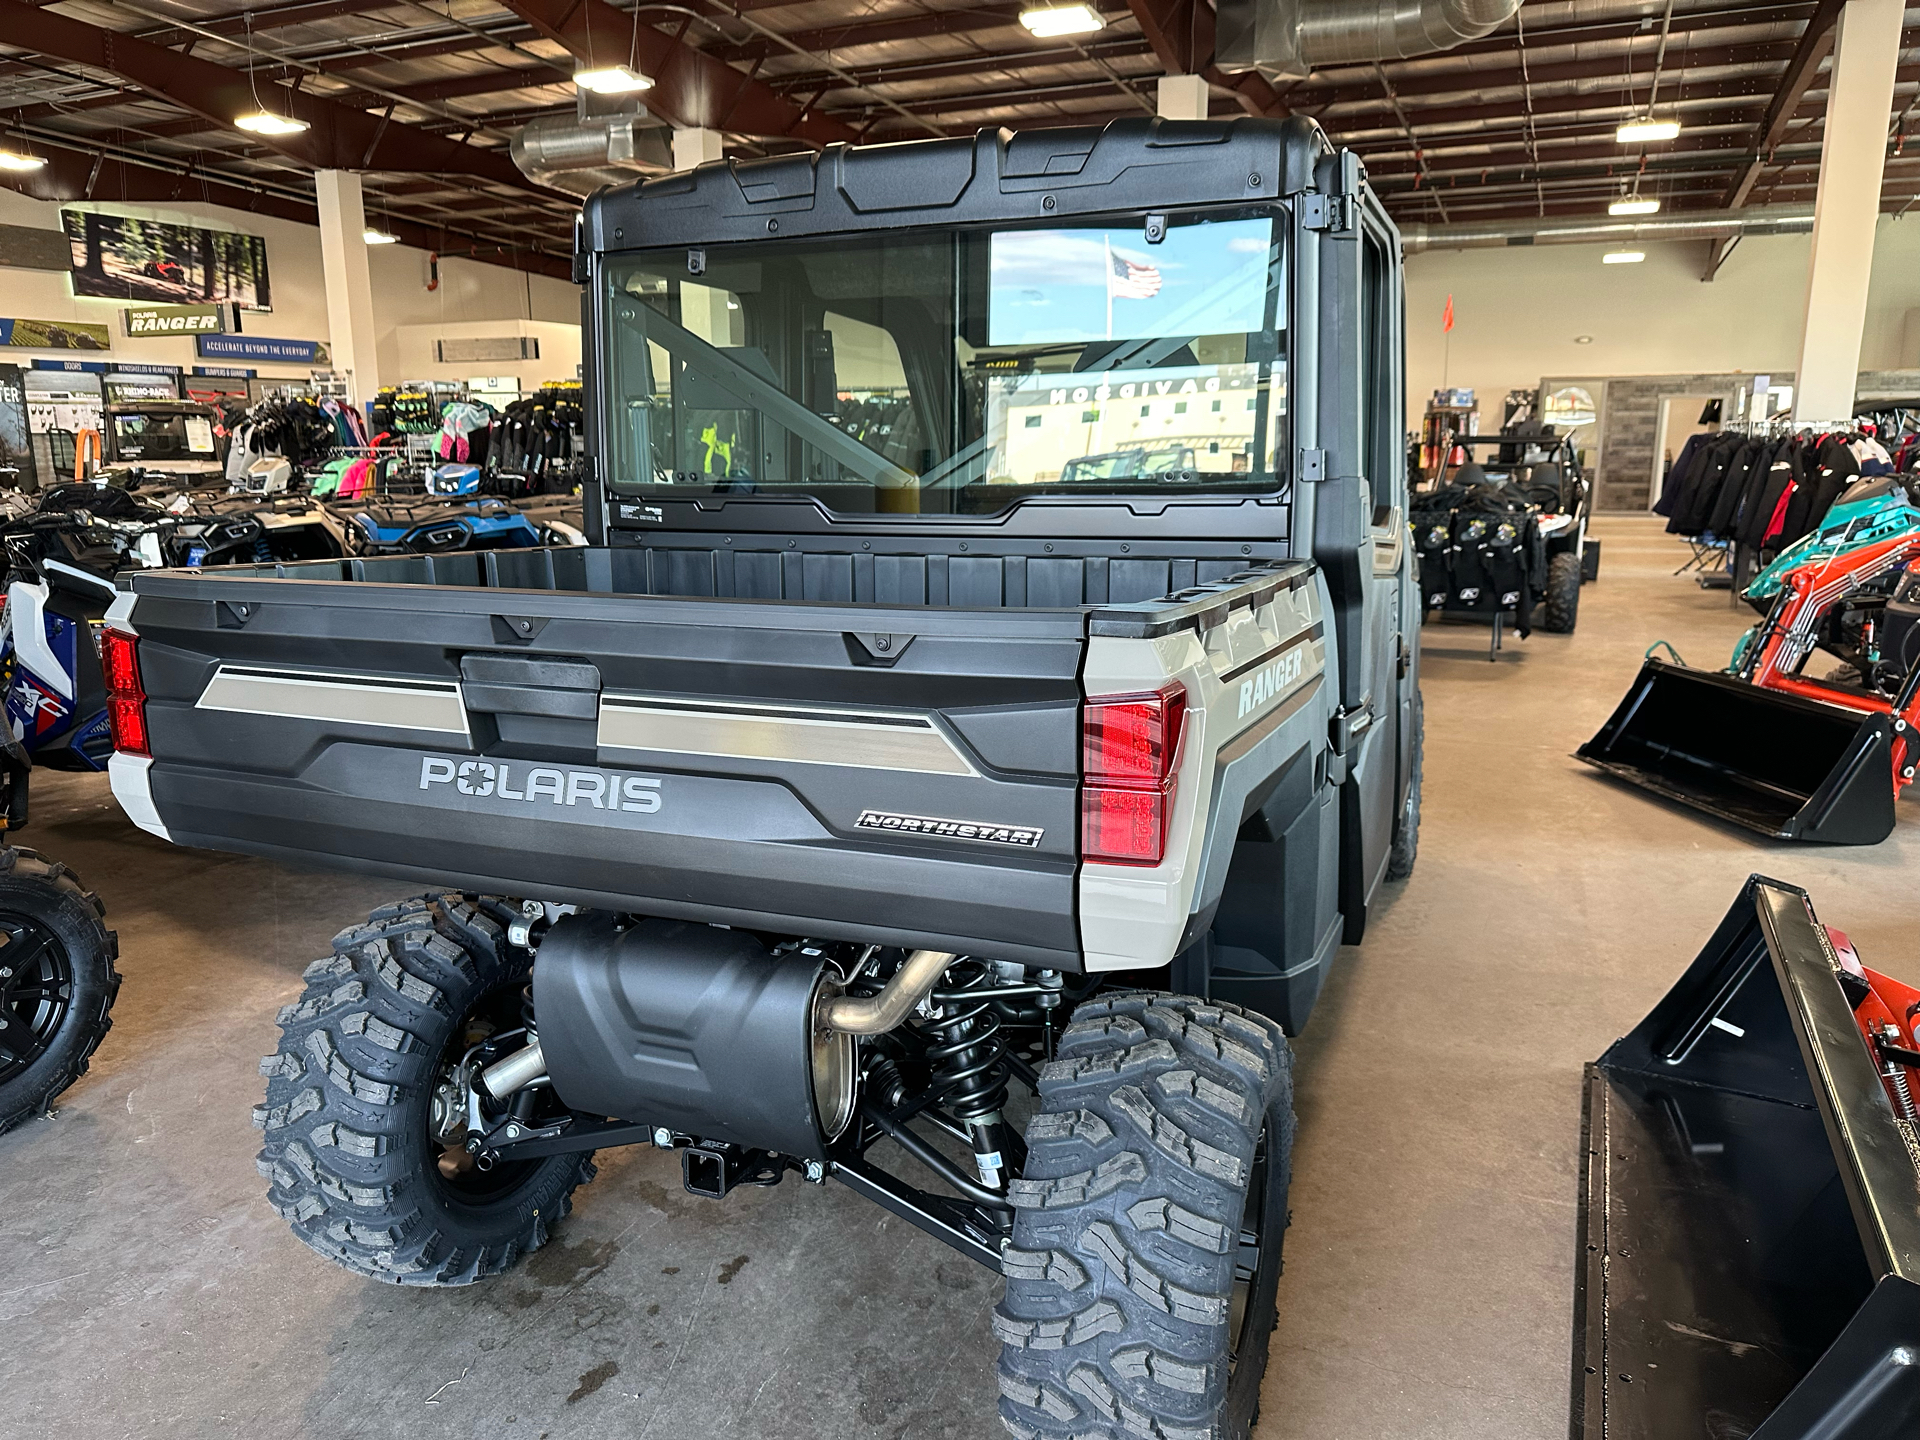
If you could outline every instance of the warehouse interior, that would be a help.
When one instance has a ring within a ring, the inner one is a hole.
[[[1920,694],[1920,215],[1920,8],[1894,0],[686,0],[0,0],[0,692],[0,1437],[487,1435],[1082,1440],[1896,1439],[1920,1424],[1920,981],[1911,886]]]

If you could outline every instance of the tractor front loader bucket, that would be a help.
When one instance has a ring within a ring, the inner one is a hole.
[[[1632,784],[1769,837],[1841,844],[1875,844],[1891,835],[1895,822],[1891,718],[1884,714],[1864,715],[1800,696],[1758,687],[1731,676],[1649,659],[1612,716],[1575,757]]]
[[[1868,982],[1845,967],[1802,890],[1755,875],[1691,967],[1644,1021],[1587,1069],[1570,1433],[1577,1440],[1909,1440],[1920,1435],[1920,1136],[1896,1110],[1854,1013]]]

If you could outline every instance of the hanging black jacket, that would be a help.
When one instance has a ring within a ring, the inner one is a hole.
[[[1653,506],[1654,513],[1671,518],[1690,471],[1700,460],[1713,436],[1703,432],[1689,436],[1676,459],[1665,475],[1660,497]]]
[[[1779,508],[1781,499],[1791,488],[1804,483],[1803,444],[1795,437],[1777,447],[1755,495],[1742,517],[1735,537],[1739,542],[1756,550],[1765,548],[1773,517]]]

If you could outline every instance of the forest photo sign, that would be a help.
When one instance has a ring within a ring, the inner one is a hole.
[[[71,253],[73,294],[168,304],[234,303],[245,309],[264,311],[272,308],[264,237],[89,212],[62,210],[62,220]]]

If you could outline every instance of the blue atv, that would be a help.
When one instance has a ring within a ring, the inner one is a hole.
[[[65,866],[6,840],[27,823],[29,779],[35,765],[90,772],[137,760],[129,754],[113,759],[108,687],[100,649],[99,625],[117,593],[109,576],[119,561],[111,540],[89,516],[71,513],[50,524],[48,516],[29,516],[2,531],[9,561],[5,607],[0,613],[0,681],[7,724],[0,728],[0,828],[10,833],[0,837],[0,1135],[31,1116],[49,1113],[51,1102],[80,1076],[111,1025],[110,1012],[119,989],[116,936],[104,926],[105,906]]]
[[[362,554],[436,554],[456,551],[539,547],[545,542],[538,527],[522,512],[496,497],[378,505],[352,513],[352,529]]]

